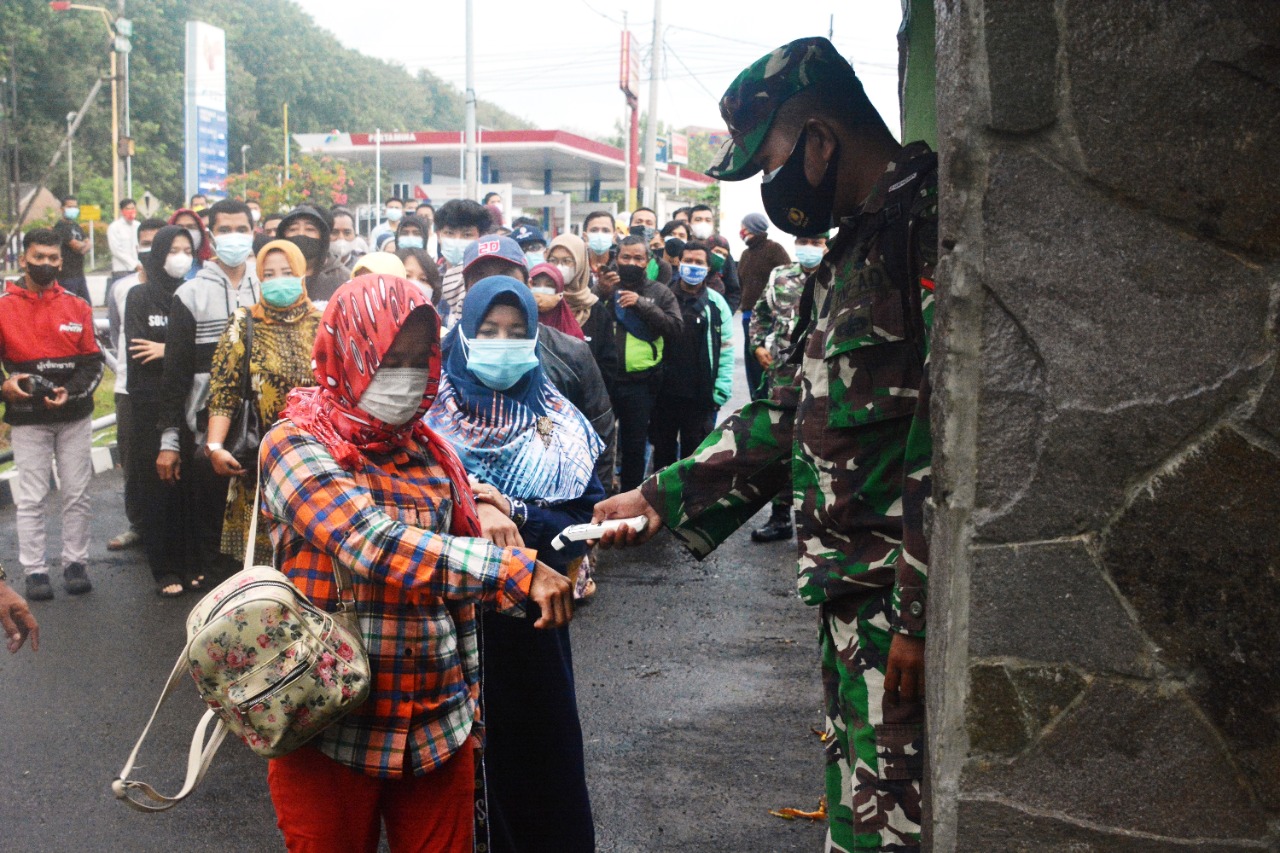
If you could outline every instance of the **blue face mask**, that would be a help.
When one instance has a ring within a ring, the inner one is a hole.
[[[252,234],[230,233],[215,236],[214,241],[215,253],[220,261],[230,267],[234,267],[244,263],[252,250],[253,238]]]
[[[818,246],[802,245],[797,245],[795,248],[795,255],[802,268],[811,269],[817,266],[821,261],[824,255],[824,249]]]
[[[288,307],[296,303],[301,297],[303,293],[303,283],[300,277],[279,277],[262,282],[261,288],[262,297],[265,302],[273,307],[282,308]]]
[[[541,251],[533,251],[525,253],[527,265],[530,269],[545,262],[545,252]]]
[[[466,352],[468,369],[487,387],[496,391],[504,391],[510,388],[539,363],[536,352],[537,337],[530,339],[471,339],[459,334]]]
[[[462,238],[454,238],[442,237],[440,240],[440,251],[449,266],[456,266],[462,263],[465,254],[466,248],[472,241]]]
[[[679,275],[682,282],[691,285],[699,285],[704,281],[709,271],[708,267],[699,265],[681,263],[679,267]]]
[[[396,244],[398,249],[422,249],[424,246],[423,236],[414,234],[406,234],[396,237]]]
[[[71,208],[65,208],[63,212],[66,219],[71,220],[77,220],[80,214],[80,211],[78,207],[73,207]]]
[[[590,249],[595,254],[600,255],[608,252],[614,241],[611,232],[589,232],[587,238],[587,242]]]

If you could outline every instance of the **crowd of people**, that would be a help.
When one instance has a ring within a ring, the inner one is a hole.
[[[266,215],[255,202],[197,196],[167,219],[138,221],[130,199],[108,231],[114,260],[106,300],[118,368],[114,387],[128,526],[107,547],[142,547],[158,595],[172,598],[216,584],[250,561],[277,565],[320,607],[337,607],[331,561],[349,565],[375,679],[370,699],[303,749],[271,761],[268,783],[289,848],[374,849],[382,821],[394,849],[469,849],[481,718],[491,850],[594,850],[568,628],[574,602],[594,593],[593,554],[581,543],[556,551],[550,541],[569,524],[644,515],[647,530],[606,533],[604,546],[634,545],[667,526],[700,558],[770,502],[774,509],[754,541],[786,540],[799,525],[800,597],[823,610],[822,657],[827,692],[831,849],[918,849],[923,608],[927,557],[920,516],[929,481],[927,333],[937,235],[931,152],[897,144],[868,103],[852,70],[825,39],[804,39],[776,50],[744,71],[720,104],[734,138],[709,173],[725,181],[765,172],[764,208],[737,224],[747,249],[735,259],[709,205],[680,208],[664,223],[653,209],[593,212],[554,235],[535,217],[506,218],[501,197],[416,205],[389,199],[383,220],[363,236],[350,209],[305,206]],[[58,226],[25,234],[21,280],[7,282],[0,306],[3,395],[15,453],[19,557],[30,601],[53,599],[44,532],[44,503],[55,464],[62,498],[63,585],[69,594],[88,593],[90,413],[103,366],[84,283],[75,199],[66,199]],[[0,612],[11,650],[38,636],[33,615],[0,574]],[[740,312],[751,404],[727,418]],[[246,416],[266,432],[247,455],[240,441]],[[795,260],[769,234],[770,221],[796,236]],[[259,491],[267,529],[247,541]],[[350,808],[330,808],[339,789]]]

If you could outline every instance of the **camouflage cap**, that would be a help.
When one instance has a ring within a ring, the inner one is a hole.
[[[849,62],[841,56],[829,40],[821,37],[809,37],[796,40],[780,47],[759,59],[739,74],[720,100],[720,111],[731,135],[705,173],[714,178],[730,181],[744,180],[762,170],[752,159],[768,134],[778,110],[791,96],[817,84],[861,86]]]

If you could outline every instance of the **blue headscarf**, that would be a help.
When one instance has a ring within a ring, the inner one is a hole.
[[[444,340],[444,371],[436,401],[425,417],[428,425],[453,445],[469,474],[498,488],[503,493],[523,500],[566,501],[582,496],[594,475],[595,462],[604,445],[588,421],[553,385],[537,365],[507,390],[499,392],[484,385],[467,367],[466,349],[459,336],[474,340],[484,319],[494,304],[512,304],[523,314],[530,339],[538,333],[538,311],[529,286],[510,276],[491,276],[479,282],[468,291],[458,323]]]

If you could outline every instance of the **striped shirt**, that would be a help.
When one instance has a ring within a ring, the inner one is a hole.
[[[447,535],[454,499],[445,470],[425,451],[375,458],[353,472],[339,467],[323,444],[285,419],[271,429],[263,440],[262,473],[264,515],[270,523],[278,567],[318,606],[332,612],[339,605],[331,560],[341,560],[353,574],[356,608],[374,676],[368,701],[311,743],[334,760],[372,776],[391,778],[426,774],[442,764],[465,742],[477,714],[479,668],[475,605],[482,601],[505,613],[522,616],[533,573],[535,552],[527,549],[501,549],[484,539]]]

